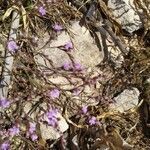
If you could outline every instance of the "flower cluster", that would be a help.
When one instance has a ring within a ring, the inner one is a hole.
[[[73,45],[71,41],[67,42],[64,46],[65,50],[69,51],[69,50],[73,49]]]
[[[58,110],[56,109],[51,109],[46,113],[47,121],[48,125],[53,126],[51,127],[56,127],[58,123]]]
[[[95,125],[97,122],[97,120],[95,116],[91,116],[89,119],[89,124],[91,125]]]
[[[9,129],[9,135],[13,137],[14,136],[19,134],[20,130],[18,126],[19,125],[14,125],[13,127]]]
[[[88,124],[91,125],[95,125],[100,124],[100,123],[95,116],[91,116],[88,112],[88,106],[84,106],[81,108],[81,112],[88,121]]]
[[[55,24],[52,26],[53,28],[56,32],[59,32],[64,29],[63,28],[60,24],[55,23],[57,24]]]
[[[29,129],[27,133],[27,137],[29,137],[30,136],[32,140],[32,141],[36,141],[38,138],[37,134],[36,133],[36,123],[31,123],[30,121],[29,125]]]
[[[4,98],[0,98],[0,107],[5,108],[9,107],[10,105],[10,101],[7,99],[3,97]]]
[[[46,11],[44,7],[42,6],[41,5],[38,9],[39,13],[43,16],[46,15]]]
[[[52,89],[52,90],[48,92],[48,96],[49,96],[53,99],[59,98],[60,94],[60,91],[57,89]]]
[[[63,69],[67,71],[71,70],[78,71],[82,71],[83,69],[82,65],[80,63],[76,62],[72,65],[71,63],[67,62],[66,61],[63,65]]]
[[[9,141],[4,141],[0,146],[0,150],[9,150],[10,146],[10,145]]]
[[[11,40],[9,41],[8,41],[7,45],[7,49],[11,52],[13,53],[17,51],[19,48],[19,47],[16,43],[15,41]]]
[[[0,133],[1,137],[2,135],[4,139],[6,138],[7,140],[3,141],[0,146],[0,150],[9,150],[10,148],[10,144],[9,140],[11,139],[8,140],[7,138],[11,138],[12,138],[20,133],[19,125],[18,124],[13,126],[7,130],[2,130]]]

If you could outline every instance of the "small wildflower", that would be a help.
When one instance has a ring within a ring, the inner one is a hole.
[[[70,63],[66,62],[63,64],[63,69],[68,71],[69,70],[72,68]]]
[[[64,48],[67,50],[69,50],[73,49],[73,45],[71,41],[69,41],[69,42],[65,44]]]
[[[53,27],[53,28],[56,32],[60,32],[59,31],[63,30],[62,26],[58,24],[55,24]]]
[[[96,117],[92,116],[89,120],[89,124],[91,125],[95,125],[97,121],[95,120],[97,120]]]
[[[83,106],[82,109],[82,113],[85,114],[86,114],[88,110],[87,107],[88,106]]]
[[[9,150],[10,145],[8,141],[6,141],[0,145],[0,150]]]
[[[57,118],[53,117],[54,118],[48,118],[48,124],[53,127],[56,127],[58,121]]]
[[[36,129],[36,124],[35,123],[31,123],[30,121],[29,125],[30,125],[29,129],[29,133],[32,134],[33,134],[34,131],[35,133]]]
[[[59,98],[60,94],[60,91],[58,89],[54,89],[50,91],[50,96],[52,99]]]
[[[9,129],[9,133],[11,136],[15,136],[15,135],[19,134],[20,131],[18,127],[17,126],[13,126],[13,127]]]
[[[57,115],[58,112],[57,109],[53,109],[49,110],[46,114],[46,115],[48,119],[47,121],[49,125],[53,126],[54,128],[56,126],[58,122]]]
[[[46,15],[46,11],[44,7],[42,6],[41,5],[38,9],[39,13],[43,16]]]
[[[36,141],[38,138],[39,137],[35,134],[32,134],[31,137],[32,141]]]
[[[10,52],[17,52],[15,51],[19,48],[15,41],[12,40],[7,43],[7,47]]]
[[[9,107],[10,105],[10,104],[9,100],[5,98],[1,98],[0,101],[0,107],[5,108]]]
[[[79,63],[74,63],[74,69],[78,71],[81,71],[83,69],[81,64]]]
[[[56,118],[57,116],[58,110],[56,109],[50,109],[47,113],[47,117],[50,118]]]

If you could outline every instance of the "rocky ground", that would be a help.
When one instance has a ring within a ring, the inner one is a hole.
[[[57,150],[94,150],[98,149],[103,150],[124,150],[128,149],[139,150],[150,150],[150,112],[149,91],[150,81],[149,82],[150,71],[150,4],[148,0],[109,0],[105,1],[95,0],[42,0],[8,1],[2,0],[0,3],[0,52],[1,57],[0,62],[1,79],[0,94],[0,150],[22,150],[35,149],[44,150],[48,149]]]

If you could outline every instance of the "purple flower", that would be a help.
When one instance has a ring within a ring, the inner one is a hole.
[[[43,16],[46,15],[46,11],[44,7],[42,6],[41,5],[38,9],[39,13]]]
[[[7,46],[8,50],[11,52],[17,52],[15,51],[19,48],[15,41],[11,40],[12,41],[8,41]]]
[[[72,68],[70,63],[66,62],[63,64],[63,69],[68,71],[69,70]]]
[[[73,45],[71,41],[70,41],[64,45],[64,48],[67,50],[73,49]]]
[[[46,114],[47,117],[50,118],[57,118],[58,110],[56,109],[50,109]]]
[[[9,129],[9,133],[11,136],[15,136],[15,135],[19,134],[20,130],[17,126],[13,126],[13,127]]]
[[[96,117],[92,116],[89,120],[89,124],[91,125],[95,125],[97,121]]]
[[[49,94],[50,94],[50,96],[52,99],[59,98],[60,94],[60,91],[58,89],[55,89],[51,90]]]
[[[53,28],[56,32],[60,32],[59,31],[63,30],[62,26],[58,24],[55,24],[53,27]]]
[[[37,134],[32,134],[31,137],[32,141],[34,141],[38,139],[38,138]]]
[[[5,108],[9,107],[10,105],[10,104],[9,100],[5,98],[1,98],[0,101],[0,107]]]
[[[86,114],[88,110],[87,107],[88,106],[83,106],[82,109],[81,109],[83,114]]]
[[[56,109],[53,109],[49,110],[46,114],[46,115],[48,119],[47,121],[49,125],[53,126],[54,127],[57,125],[58,121],[57,117],[58,113],[58,110]]]
[[[48,118],[48,124],[53,127],[56,127],[58,122],[58,119],[54,117],[52,118]]]
[[[74,63],[74,69],[78,71],[81,71],[83,68],[81,64],[79,63]]]
[[[10,145],[8,141],[6,141],[0,145],[0,150],[9,150]]]
[[[36,124],[35,123],[31,123],[30,121],[29,125],[30,125],[29,129],[29,133],[32,134],[33,134],[34,131],[35,133],[36,129]]]

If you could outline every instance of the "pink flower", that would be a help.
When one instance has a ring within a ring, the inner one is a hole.
[[[48,125],[53,126],[51,127],[56,127],[57,125],[58,119],[53,117],[54,118],[48,118]]]
[[[88,106],[83,106],[82,109],[82,113],[85,114],[86,114],[88,110],[87,107]]]
[[[15,41],[12,40],[7,43],[7,47],[10,52],[16,52],[16,49],[17,51],[19,47],[18,46]]]
[[[13,126],[13,127],[9,129],[9,133],[11,136],[15,136],[15,135],[19,134],[20,131],[18,127],[17,126]]]
[[[57,116],[58,110],[56,109],[50,109],[46,114],[47,117],[50,118],[57,118]]]
[[[37,134],[32,134],[31,137],[32,141],[36,141],[38,138]]]
[[[53,27],[53,28],[56,32],[60,32],[59,31],[63,30],[62,26],[58,24],[55,24]]]
[[[89,120],[89,124],[91,125],[95,125],[97,122],[97,121],[96,117],[92,116]]]
[[[50,96],[52,99],[59,98],[60,94],[60,91],[58,89],[54,89],[50,91]]]
[[[76,71],[80,71],[84,69],[83,68],[81,64],[79,63],[74,63],[74,68]]]
[[[9,107],[10,105],[10,104],[9,100],[5,98],[1,98],[0,101],[0,107],[5,108]]]
[[[32,134],[33,134],[34,131],[35,133],[36,129],[36,124],[35,123],[31,123],[30,121],[29,125],[30,125],[29,129],[29,133]]]
[[[46,15],[46,11],[44,7],[42,6],[41,5],[38,9],[39,13],[43,16]]]
[[[69,42],[65,44],[64,48],[67,50],[73,49],[73,45],[71,41],[69,41]]]
[[[46,114],[46,115],[48,119],[47,121],[49,125],[53,126],[51,127],[56,127],[58,122],[57,116],[58,114],[58,110],[56,109],[50,109]]]
[[[9,150],[10,145],[8,141],[3,142],[0,146],[0,150]]]
[[[70,63],[66,62],[63,64],[63,69],[68,71],[68,70],[72,69],[72,67]]]

